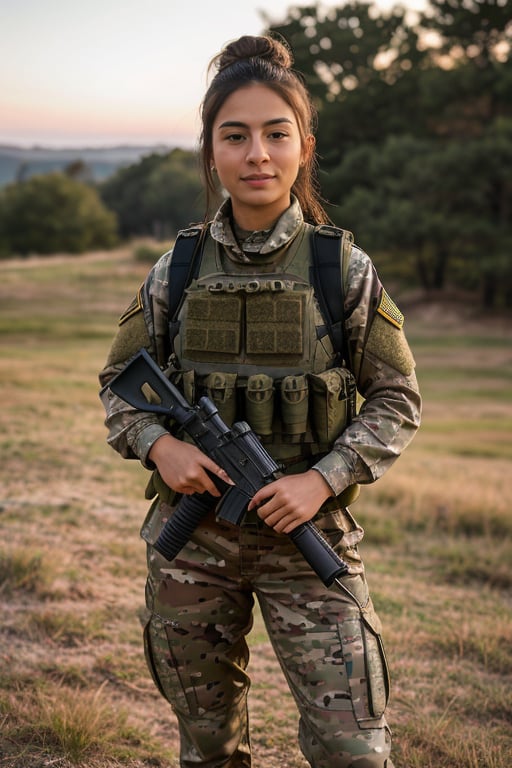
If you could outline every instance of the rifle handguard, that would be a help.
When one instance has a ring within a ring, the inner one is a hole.
[[[190,539],[193,533],[201,521],[215,506],[218,500],[209,493],[183,496],[173,513],[165,523],[153,547],[167,560],[172,561]]]
[[[337,578],[346,575],[350,569],[347,563],[340,558],[313,523],[309,521],[296,527],[289,535],[292,540],[303,556],[320,578],[325,586],[329,587]]]

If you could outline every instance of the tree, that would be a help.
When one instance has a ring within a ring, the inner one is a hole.
[[[53,173],[32,177],[20,183],[11,184],[3,190],[0,196],[0,237],[5,252],[26,255],[32,253],[47,254],[58,252],[80,253],[95,248],[112,247],[116,241],[116,220],[114,215],[105,208],[94,188],[61,173]]]
[[[333,172],[331,182],[339,189],[335,219],[338,224],[355,230],[363,247],[393,255],[394,263],[391,268],[395,274],[410,276],[415,269],[418,281],[426,291],[443,289],[449,284],[472,290],[480,290],[484,306],[508,305],[512,294],[512,180],[512,121],[502,120],[489,129],[485,137],[442,143],[408,136],[390,137],[382,146],[364,145],[349,152],[340,166]]]
[[[135,234],[153,234],[151,220],[147,212],[146,201],[148,179],[152,171],[161,161],[161,157],[157,154],[152,154],[142,158],[139,162],[120,169],[100,186],[101,197],[108,208],[116,213],[121,237],[125,237]]]
[[[200,178],[197,157],[195,153],[179,149],[175,149],[166,155],[153,154],[143,158],[137,163],[122,169],[101,185],[101,195],[107,206],[117,214],[119,222],[120,232],[123,237],[135,235],[150,235],[158,237],[172,237],[192,220],[201,220],[204,215],[202,200],[202,186]]]
[[[319,6],[292,9],[287,19],[270,27],[270,31],[284,37],[292,49],[297,69],[303,72],[319,113],[317,140],[323,168],[328,171],[339,163],[346,151],[359,144],[367,142],[380,143],[388,134],[404,131],[422,132],[422,114],[418,100],[417,80],[425,53],[418,47],[416,31],[408,24],[405,9],[397,5],[390,14],[379,14],[375,7],[363,2],[350,2],[322,13]],[[408,108],[404,115],[404,103]]]
[[[193,153],[178,149],[175,149],[158,164],[152,171],[149,176],[145,203],[148,211],[153,220],[153,230],[158,227],[159,231],[154,233],[167,237],[172,237],[182,228],[191,223],[197,223],[205,216],[203,188],[200,178],[197,156]]]
[[[427,290],[443,287],[448,257],[444,245],[451,221],[444,221],[444,215],[437,204],[433,207],[431,198],[436,196],[436,188],[423,177],[432,168],[433,177],[437,178],[434,171],[436,146],[427,140],[405,135],[397,137],[389,137],[382,146],[367,144],[348,152],[343,162],[333,173],[332,183],[343,193],[338,197],[335,222],[354,230],[358,241],[365,248],[381,254],[392,254],[392,263],[386,265],[388,272],[409,280],[415,276],[422,287]],[[443,232],[443,239],[433,254],[437,231]]]
[[[318,144],[322,193],[334,205],[330,216],[341,225],[355,230],[364,247],[389,249],[400,256],[400,269],[414,267],[420,284],[427,289],[443,289],[449,282],[479,290],[487,307],[510,302],[512,295],[510,156],[512,149],[512,29],[509,0],[431,0],[429,7],[415,19],[398,6],[387,14],[362,2],[351,2],[323,11],[319,5],[291,9],[283,23],[271,25],[270,31],[279,33],[291,44],[297,68],[303,70],[319,111]]]
[[[83,159],[76,159],[67,164],[63,169],[63,173],[73,179],[87,183],[93,183],[93,173],[89,165]]]
[[[472,137],[483,134],[488,126],[499,116],[512,116],[512,62],[510,57],[512,41],[512,25],[510,21],[510,2],[497,0],[431,0],[429,10],[421,20],[422,28],[435,36],[430,55],[430,87],[429,92],[432,114],[437,116],[430,122],[436,134],[442,137]]]
[[[422,19],[423,27],[437,31],[440,35],[442,42],[440,48],[443,53],[457,59],[463,58],[474,62],[475,66],[485,69],[494,61],[500,60],[507,54],[512,38],[510,3],[506,0],[429,0],[429,9]]]

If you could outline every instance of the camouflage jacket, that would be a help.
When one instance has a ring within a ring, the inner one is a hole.
[[[314,465],[337,495],[354,483],[370,484],[386,471],[411,441],[420,423],[421,402],[414,370],[414,361],[403,331],[403,316],[384,290],[368,254],[353,245],[345,288],[345,325],[351,351],[352,369],[363,404],[357,416],[335,441],[330,452]],[[166,367],[168,268],[171,251],[162,256],[150,272],[137,295],[123,315],[106,364],[99,376],[103,386],[141,346],[145,346],[161,366]],[[302,213],[296,199],[270,232],[240,233],[235,237],[230,221],[228,199],[219,210],[211,226],[210,236],[226,250],[233,263],[263,258],[267,260],[295,237],[303,225]],[[139,458],[149,469],[148,454],[152,445],[166,431],[157,416],[136,412],[109,391],[103,398],[109,444],[125,458]]]

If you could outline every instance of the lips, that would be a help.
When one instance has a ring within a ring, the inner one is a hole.
[[[274,179],[274,176],[270,174],[252,174],[241,178],[243,182],[255,184],[264,183]]]

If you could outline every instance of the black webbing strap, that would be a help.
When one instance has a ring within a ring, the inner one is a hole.
[[[343,244],[344,231],[337,228],[324,225],[315,228],[312,234],[312,251],[311,282],[315,290],[323,317],[327,321],[329,334],[335,350],[344,361],[345,365],[349,365],[349,355],[348,344],[344,327],[344,309],[343,262],[344,252]]]
[[[169,271],[168,298],[168,317],[171,348],[179,327],[178,316],[185,294],[185,290],[195,276],[199,266],[202,244],[207,227],[198,227],[180,231],[174,244]]]

